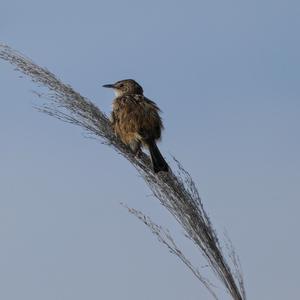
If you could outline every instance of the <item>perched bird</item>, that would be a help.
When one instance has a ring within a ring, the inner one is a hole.
[[[160,139],[163,126],[162,121],[159,114],[160,110],[154,102],[146,98],[143,94],[143,88],[135,81],[131,79],[125,79],[112,84],[103,85],[103,87],[110,88],[114,90],[116,97],[113,102],[113,109],[111,115],[111,122],[116,135],[122,140],[122,142],[130,147],[134,154],[138,154],[141,150],[141,146],[146,146],[149,150],[152,162],[154,172],[157,173],[161,171],[168,172],[169,168],[158,148],[155,142]]]

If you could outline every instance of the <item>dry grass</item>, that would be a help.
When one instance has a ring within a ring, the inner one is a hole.
[[[8,46],[0,44],[0,58],[15,66],[17,70],[27,75],[35,82],[49,89],[49,93],[41,96],[48,100],[37,108],[42,112],[69,123],[80,126],[93,136],[100,137],[102,142],[108,145],[122,155],[136,168],[160,203],[169,211],[183,228],[187,237],[193,242],[207,261],[212,272],[223,285],[234,300],[245,300],[246,296],[239,261],[230,242],[229,247],[229,260],[225,258],[216,233],[205,211],[197,189],[193,180],[176,159],[178,176],[171,171],[167,174],[161,173],[157,175],[153,173],[149,158],[146,154],[137,157],[133,156],[129,149],[113,134],[108,117],[96,106],[90,101],[78,93],[70,86],[63,83],[54,75],[46,69],[41,67]],[[128,207],[129,211],[146,224],[165,246],[185,264],[208,290],[214,298],[218,299],[213,287],[190,262],[178,248],[174,240],[167,231],[154,223],[140,212]]]

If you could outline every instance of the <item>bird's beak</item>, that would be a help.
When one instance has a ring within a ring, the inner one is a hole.
[[[103,87],[108,88],[114,88],[115,87],[114,84],[106,84],[104,85],[103,86]]]

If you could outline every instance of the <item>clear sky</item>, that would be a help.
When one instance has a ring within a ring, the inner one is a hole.
[[[220,235],[227,230],[241,259],[249,299],[298,299],[300,292],[299,278],[300,260],[299,216],[300,204],[300,143],[299,139],[300,119],[300,2],[295,0],[209,1],[127,1],[63,1],[5,0],[1,2],[0,23],[0,39],[50,70],[109,114],[113,93],[100,85],[126,78],[134,78],[143,85],[146,96],[156,101],[163,111],[165,130],[160,148],[168,160],[175,154],[196,181],[205,206]],[[195,263],[200,266],[205,263],[182,236],[182,231],[152,196],[131,165],[109,148],[85,137],[82,130],[39,113],[32,106],[41,102],[30,90],[39,90],[33,83],[19,76],[9,64],[0,61],[0,90],[0,300],[54,300],[105,299],[144,300],[160,299],[181,300],[212,299],[188,270],[159,243],[144,226],[119,205],[121,201],[144,211],[160,224],[170,228]],[[228,299],[220,285],[216,282],[221,299]]]

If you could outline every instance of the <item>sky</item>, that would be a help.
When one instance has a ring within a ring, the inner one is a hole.
[[[95,103],[106,113],[110,112],[113,93],[101,85],[132,77],[143,86],[146,96],[155,101],[162,110],[165,130],[159,147],[170,164],[174,155],[191,174],[197,185],[205,207],[221,239],[227,231],[241,260],[248,299],[296,299],[300,292],[299,277],[300,143],[299,137],[300,121],[300,35],[300,2],[291,0],[213,1],[143,1],[139,0],[91,1],[70,1],[2,0],[0,16],[0,40],[23,53],[42,66],[46,67],[66,83]],[[32,106],[44,102],[32,93],[40,88],[16,72],[8,63],[1,61],[0,66],[0,138],[0,298],[7,300],[40,300],[119,299],[130,300],[173,299],[212,299],[189,270],[160,244],[146,227],[127,212],[119,203],[142,210],[156,222],[168,228],[195,265],[205,272],[205,263],[193,245],[184,238],[182,230],[153,196],[133,167],[112,149],[86,137],[83,130],[37,112]],[[230,299],[221,284],[213,280],[221,299]]]

